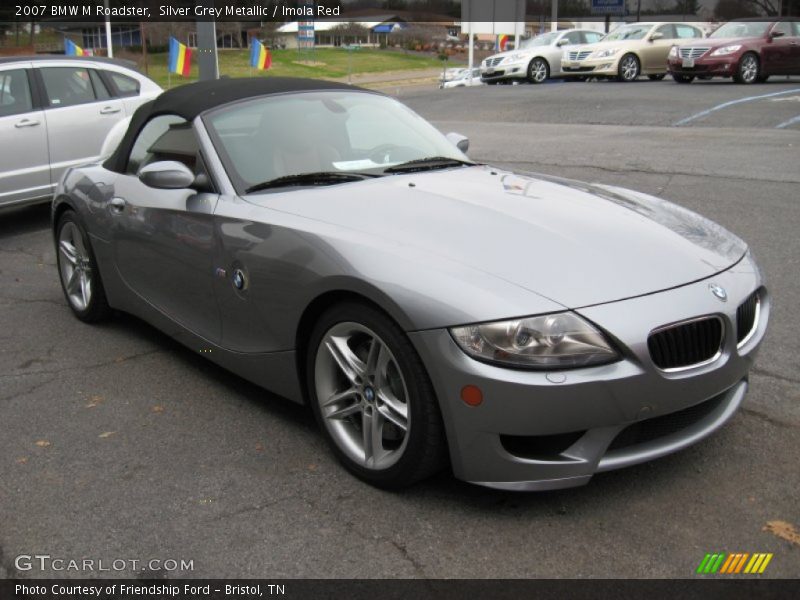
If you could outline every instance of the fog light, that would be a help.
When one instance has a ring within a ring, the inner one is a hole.
[[[467,385],[462,388],[461,393],[461,398],[468,406],[477,406],[481,404],[483,400],[483,395],[481,390],[477,386],[471,385]]]

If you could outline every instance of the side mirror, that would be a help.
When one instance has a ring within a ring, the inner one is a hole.
[[[446,133],[446,138],[463,153],[467,153],[469,146],[469,139],[463,135],[456,133],[452,132],[447,134]]]
[[[558,47],[564,46],[569,44],[569,40],[565,38],[561,38],[556,44],[557,48]]]
[[[664,38],[664,34],[660,32],[655,32],[649,37],[650,41],[656,41]]]
[[[785,35],[783,31],[778,31],[774,30],[770,32],[770,37],[773,38],[781,37]]]
[[[187,166],[182,163],[175,161],[159,161],[147,165],[141,168],[138,173],[138,177],[140,181],[149,187],[160,189],[186,189],[192,187],[195,182],[195,175]]]

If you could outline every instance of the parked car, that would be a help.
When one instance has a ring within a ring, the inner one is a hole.
[[[448,68],[444,71],[443,76],[439,78],[440,86],[445,83],[453,80],[459,77],[469,69],[462,67],[454,67],[452,68]]]
[[[97,159],[107,135],[117,122],[131,115],[139,105],[162,92],[161,88],[151,80],[134,70],[125,62],[101,58],[50,56],[0,58],[0,137],[4,149],[0,156],[0,207],[49,200],[61,175],[72,166]]]
[[[480,68],[474,68],[471,72],[468,68],[455,78],[440,85],[440,88],[449,89],[449,88],[462,87],[477,85],[483,85]]]
[[[585,484],[593,474],[650,460],[689,446],[720,428],[739,408],[748,386],[748,374],[767,327],[771,299],[745,242],[692,211],[639,192],[540,175],[520,174],[470,161],[464,136],[444,135],[395,99],[341,83],[271,77],[200,82],[169,90],[137,111],[124,138],[108,161],[69,169],[59,184],[52,207],[58,273],[69,308],[81,320],[93,323],[111,315],[111,307],[139,316],[211,360],[291,400],[309,403],[333,452],[347,469],[372,484],[387,487],[407,486],[450,464],[457,478],[491,487],[516,490],[551,489]]]
[[[668,69],[674,80],[680,83],[690,83],[696,78],[731,77],[738,83],[748,84],[765,81],[772,75],[800,75],[800,19],[777,19],[772,21],[754,20],[741,20],[728,22],[712,33],[708,38],[697,44],[678,44],[671,49],[668,58]]]
[[[483,81],[490,84],[512,80],[526,80],[532,83],[542,83],[549,78],[563,77],[565,73],[561,70],[561,60],[564,49],[576,45],[597,42],[603,35],[592,30],[570,29],[561,31],[545,33],[521,42],[519,50],[513,50],[493,55],[483,61],[480,68]]]
[[[650,80],[662,80],[667,73],[667,56],[672,46],[682,40],[703,38],[704,34],[700,28],[686,23],[632,23],[619,26],[597,43],[568,49],[562,58],[562,69],[566,74],[582,75],[596,77],[612,77],[624,82],[634,81],[641,75],[647,75]]]

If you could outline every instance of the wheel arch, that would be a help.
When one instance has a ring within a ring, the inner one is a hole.
[[[348,301],[366,304],[379,311],[399,325],[404,332],[413,329],[409,317],[392,301],[377,289],[368,289],[362,286],[357,290],[350,286],[346,287],[341,286],[321,292],[317,295],[307,304],[298,321],[295,334],[295,360],[303,401],[308,402],[308,392],[306,382],[306,355],[311,334],[316,323],[322,314],[331,306]]]

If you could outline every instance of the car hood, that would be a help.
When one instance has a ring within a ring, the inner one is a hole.
[[[534,54],[538,50],[546,49],[551,46],[540,46],[536,48],[525,48],[517,50],[512,50],[494,54],[486,58],[483,62],[493,59],[502,58],[504,59],[512,55],[519,54],[523,54],[527,55]]]
[[[716,48],[736,44],[744,45],[759,42],[759,38],[696,38],[692,44],[688,42],[679,44],[680,47],[701,46],[705,47],[707,46],[713,49]]]
[[[392,244],[400,253],[405,245],[425,254],[446,258],[500,278],[573,309],[657,292],[709,277],[739,262],[748,249],[742,240],[715,223],[667,201],[628,190],[538,175],[528,176],[482,166],[394,176],[335,186],[247,196],[246,201],[337,226],[373,235],[376,244]]]

